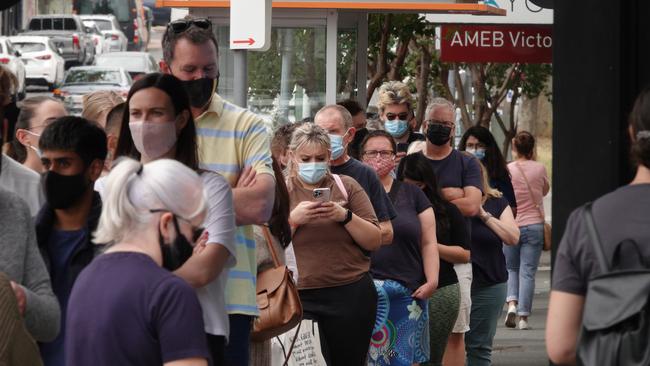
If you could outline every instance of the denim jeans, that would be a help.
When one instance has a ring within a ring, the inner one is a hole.
[[[491,365],[491,358],[493,339],[496,333],[497,323],[502,311],[506,295],[506,283],[501,283],[484,287],[472,288],[472,305],[470,319],[470,329],[465,335],[465,344],[467,356],[466,363],[467,366],[487,366]]]
[[[543,247],[544,237],[543,224],[533,224],[520,227],[520,240],[517,246],[504,246],[503,249],[506,261],[507,272],[508,270],[507,302],[514,301],[518,301],[517,312],[519,316],[530,316],[535,286],[535,277]]]

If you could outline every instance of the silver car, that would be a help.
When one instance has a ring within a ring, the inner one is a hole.
[[[82,15],[80,16],[83,21],[93,21],[99,28],[105,39],[105,41],[108,45],[103,49],[107,52],[118,52],[127,50],[128,40],[123,32],[117,19],[113,14],[109,14],[107,15]]]
[[[73,115],[80,115],[82,112],[82,99],[84,95],[100,90],[112,90],[125,97],[127,96],[132,83],[132,79],[124,69],[119,67],[84,66],[82,67],[73,67],[69,69],[60,88],[54,91],[55,96],[62,99],[68,112]]]
[[[96,59],[95,64],[98,66],[106,66],[119,65],[125,69],[131,76],[133,80],[137,80],[141,77],[146,74],[160,71],[159,66],[155,59],[148,52],[140,52],[130,51],[128,52],[114,52],[101,55]]]

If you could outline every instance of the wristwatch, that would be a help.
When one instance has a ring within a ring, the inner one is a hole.
[[[348,209],[347,211],[346,218],[342,221],[338,222],[343,226],[347,225],[352,219],[353,215],[351,210]]]

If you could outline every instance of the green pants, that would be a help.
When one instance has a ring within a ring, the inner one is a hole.
[[[427,363],[422,363],[423,366],[437,366],[442,365],[442,361],[448,340],[458,316],[460,304],[460,288],[458,282],[438,289],[429,300],[429,310],[430,344],[430,359]]]

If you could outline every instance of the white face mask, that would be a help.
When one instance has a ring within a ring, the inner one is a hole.
[[[139,121],[134,122],[130,122],[129,126],[134,144],[137,150],[144,156],[150,159],[157,159],[164,155],[172,149],[176,143],[177,139],[176,129],[176,125],[175,121],[161,123],[157,122]]]
[[[37,155],[39,159],[42,157],[42,153],[40,149],[39,148],[32,145],[28,145],[28,147],[32,149]],[[38,134],[28,130],[25,130],[25,132],[33,136],[40,138],[41,134]]]

